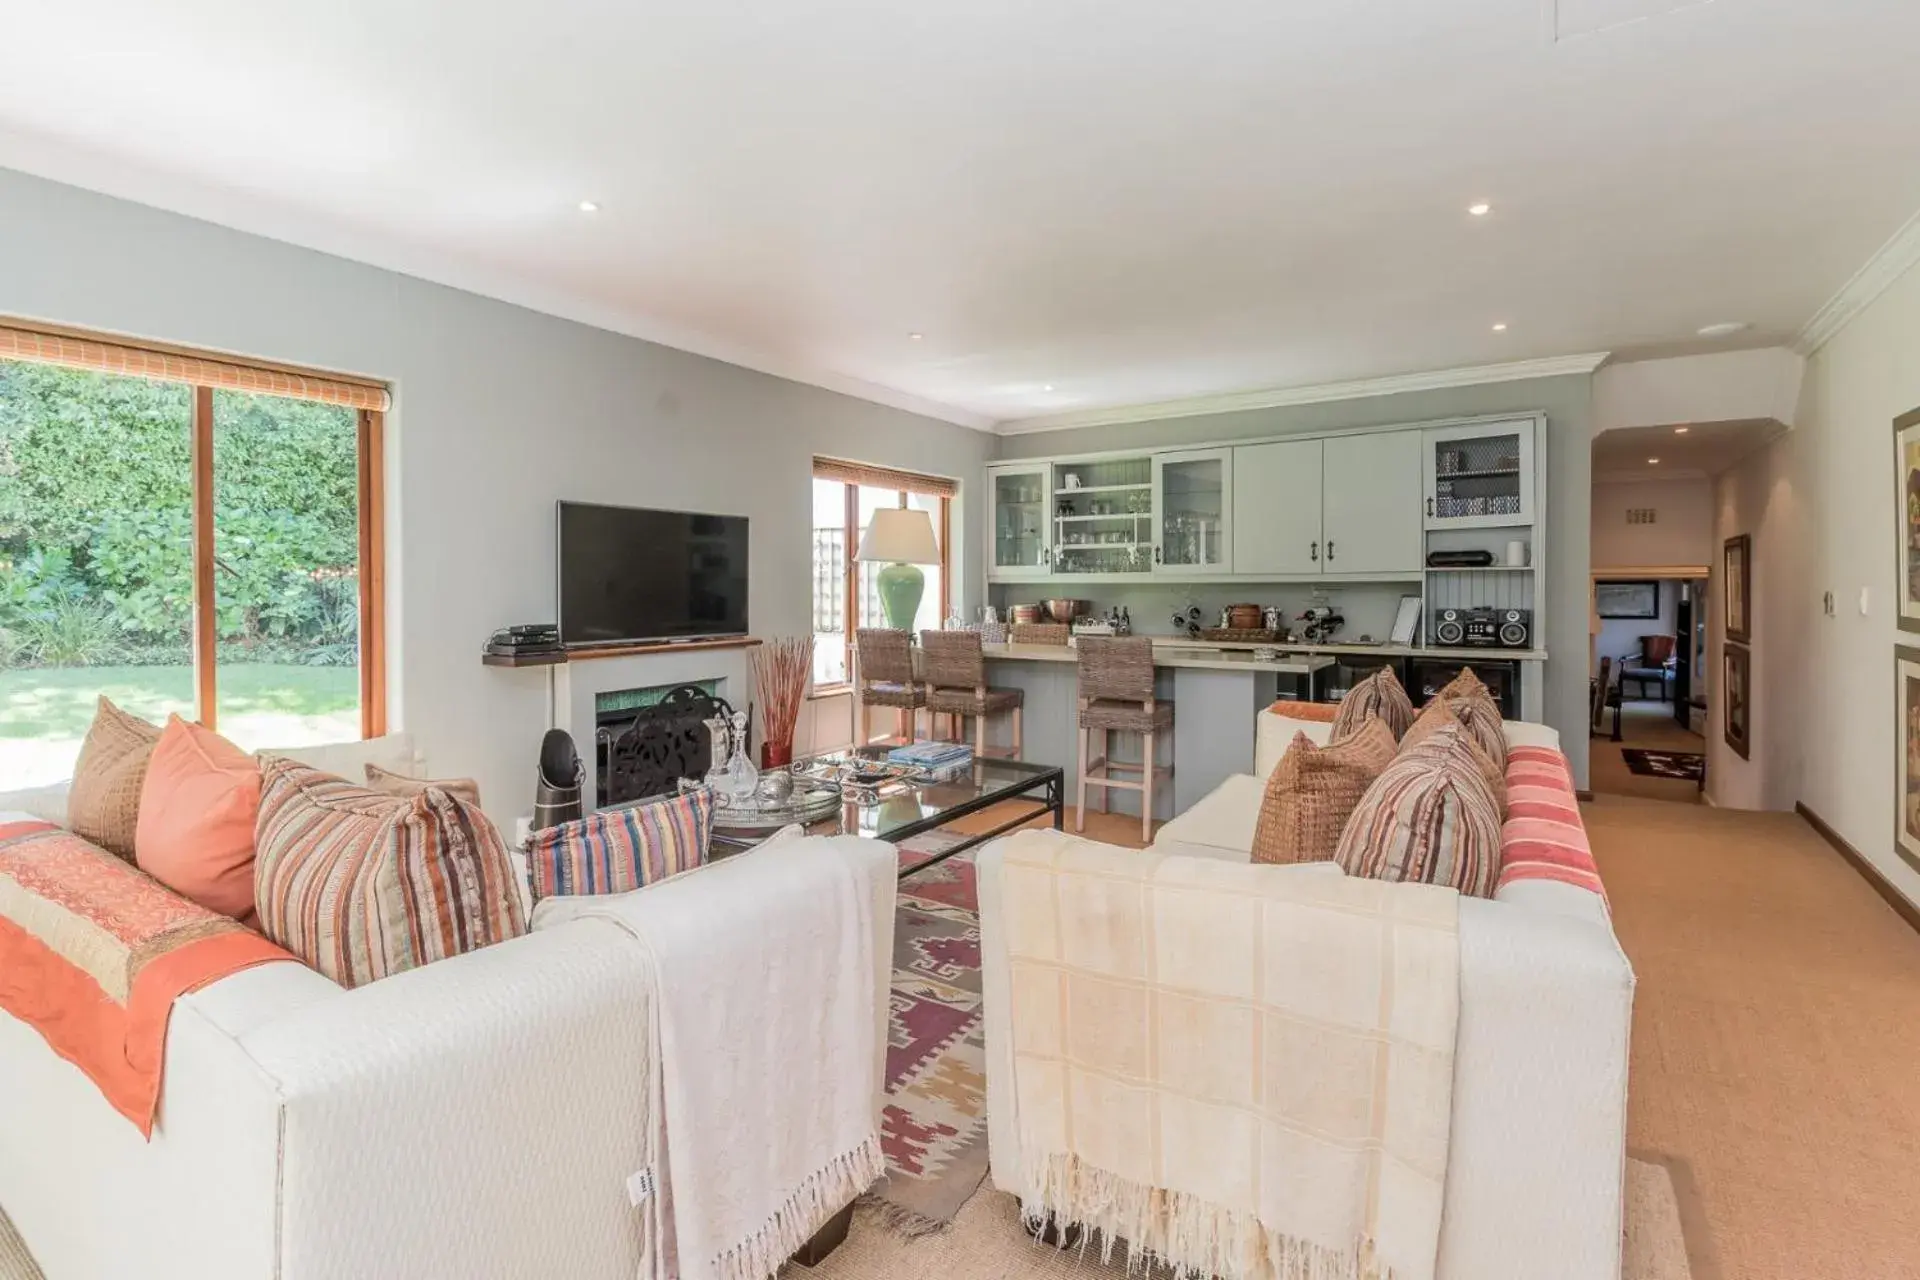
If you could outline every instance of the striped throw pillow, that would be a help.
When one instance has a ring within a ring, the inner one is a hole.
[[[532,896],[537,901],[548,896],[618,894],[653,884],[706,863],[712,827],[713,794],[704,788],[679,795],[667,796],[635,805],[598,811],[586,817],[533,833],[529,843],[528,856]]]
[[[1460,702],[1436,696],[1422,711],[1401,741],[1402,751],[1412,749],[1446,726],[1455,726],[1464,730],[1463,741],[1471,753],[1476,766],[1487,783],[1503,820],[1507,810],[1506,753],[1503,740],[1496,755],[1490,754],[1483,739],[1474,732],[1474,726],[1463,721]],[[1497,720],[1494,731],[1499,732]]]
[[[1380,716],[1397,743],[1414,721],[1414,711],[1410,699],[1390,667],[1382,667],[1350,690],[1340,702],[1329,740],[1337,742],[1360,730],[1370,716]]]
[[[263,759],[263,783],[256,837],[255,903],[262,933],[316,970],[348,988],[515,937],[527,931],[517,881],[505,840],[481,811],[435,787],[405,798],[380,793],[283,757]]]
[[[1491,898],[1500,869],[1501,819],[1460,727],[1448,724],[1400,755],[1375,780],[1354,810],[1341,837],[1335,859],[1349,875],[1452,886],[1463,894]]]

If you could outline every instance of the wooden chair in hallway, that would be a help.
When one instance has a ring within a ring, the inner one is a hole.
[[[1647,635],[1639,638],[1639,652],[1622,658],[1619,677],[1623,698],[1626,682],[1635,682],[1637,694],[1644,698],[1647,684],[1655,684],[1661,701],[1671,701],[1673,695],[1674,665],[1676,638],[1670,635]]]
[[[926,705],[930,715],[932,736],[938,737],[938,719],[943,714],[953,719],[950,741],[963,741],[964,718],[973,718],[975,756],[987,756],[987,717],[998,712],[1011,712],[1012,741],[1011,758],[1019,759],[1023,750],[1023,690],[987,687],[986,671],[980,634],[973,631],[926,631],[921,632],[921,645],[925,658]]]
[[[1148,637],[1111,638],[1083,636],[1078,642],[1079,760],[1075,831],[1084,831],[1088,786],[1101,788],[1102,811],[1106,808],[1106,791],[1115,788],[1141,793],[1142,841],[1151,841],[1156,781],[1169,778],[1173,769],[1156,765],[1156,741],[1174,726],[1174,704],[1156,698],[1152,642]],[[1142,756],[1139,764],[1117,763],[1111,760],[1111,734],[1117,732],[1142,734]],[[1119,780],[1112,776],[1115,769],[1140,775],[1138,781]],[[1099,734],[1099,754],[1093,752],[1094,734]]]
[[[915,680],[910,632],[902,630],[860,628],[855,635],[857,694],[859,708],[858,745],[863,746],[872,741],[870,718],[871,708],[877,706],[894,708],[900,737],[912,742],[916,734],[918,710],[926,706],[926,689]]]

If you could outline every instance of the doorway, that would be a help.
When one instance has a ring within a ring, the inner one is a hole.
[[[1701,803],[1704,792],[1706,757],[1703,733],[1711,684],[1705,657],[1708,582],[1703,569],[1686,566],[1667,569],[1639,569],[1630,577],[1595,576],[1592,614],[1594,707],[1590,775],[1594,792],[1687,803]]]

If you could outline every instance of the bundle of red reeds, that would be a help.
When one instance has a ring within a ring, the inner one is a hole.
[[[762,765],[768,769],[791,763],[794,734],[800,707],[810,675],[814,641],[811,635],[772,639],[752,649],[752,664],[761,711],[763,732]]]

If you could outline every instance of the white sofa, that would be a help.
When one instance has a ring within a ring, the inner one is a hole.
[[[1460,993],[1450,1144],[1437,1275],[1440,1280],[1620,1280],[1627,1070],[1634,974],[1615,937],[1603,899],[1571,885],[1537,881],[1511,884],[1491,899],[1462,898],[1459,911]],[[1162,829],[1153,849],[1164,854],[1248,861],[1265,778],[1299,726],[1262,714],[1255,775],[1235,777]],[[1000,929],[1000,854],[990,846],[979,860],[988,1061],[989,1135],[995,1180],[1017,1186],[1014,1118],[1008,1100],[1012,1067],[1003,1011],[1008,1007],[1006,957]],[[1545,726],[1508,723],[1509,745],[1558,746],[1558,735]],[[1315,864],[1312,874],[1340,874],[1333,864]]]
[[[372,1280],[376,1277],[631,1280],[640,1266],[642,1214],[628,1203],[627,1179],[642,1167],[647,1012],[635,998],[643,970],[632,940],[607,921],[582,919],[347,991],[299,964],[277,963],[242,972],[179,1000],[169,1026],[159,1120],[151,1142],[108,1106],[87,1076],[52,1052],[32,1028],[0,1012],[0,1203],[51,1280]],[[876,1054],[884,1059],[896,876],[891,859],[864,858],[876,904]],[[351,778],[366,757],[422,775],[410,743],[400,736],[370,744],[285,752]],[[64,788],[0,795],[0,811],[23,809],[55,822],[64,820]]]

